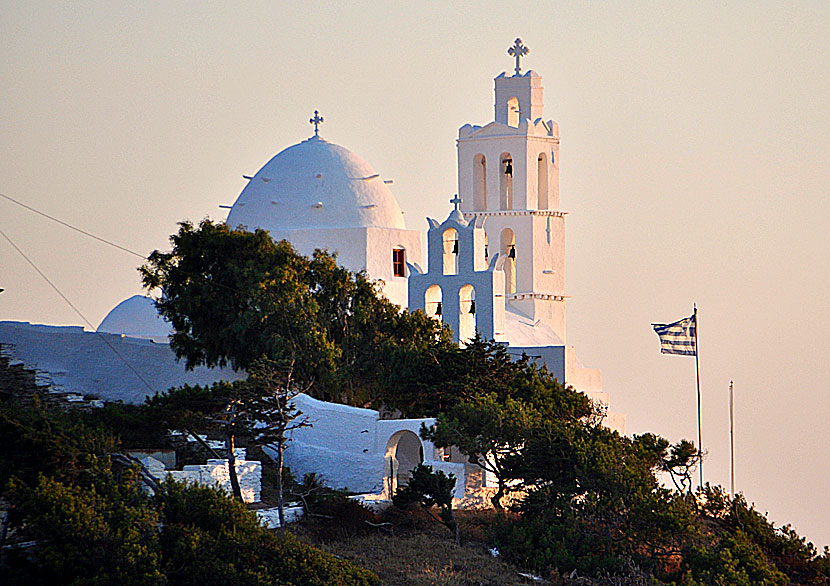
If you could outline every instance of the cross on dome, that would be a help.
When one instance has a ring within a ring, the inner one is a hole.
[[[450,203],[454,204],[454,211],[458,211],[459,209],[459,205],[463,200],[457,195],[459,194],[455,194],[453,198],[450,200]]]
[[[525,46],[520,38],[516,38],[514,45],[508,49],[508,54],[515,57],[516,62],[515,71],[516,76],[520,75],[521,69],[520,63],[521,57],[529,53],[529,49]]]
[[[324,122],[324,117],[320,116],[318,110],[314,110],[314,117],[309,119],[309,123],[314,125],[315,132],[315,136],[318,136],[318,128],[320,124]]]

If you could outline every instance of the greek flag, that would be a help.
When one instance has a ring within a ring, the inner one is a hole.
[[[661,344],[661,353],[668,354],[688,355],[696,356],[696,315],[691,316],[669,324],[652,324],[653,328],[660,338]]]

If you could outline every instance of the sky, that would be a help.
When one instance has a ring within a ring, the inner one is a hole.
[[[809,2],[360,2],[11,2],[0,3],[0,193],[142,254],[166,248],[179,220],[225,219],[221,205],[232,205],[250,176],[279,151],[312,135],[308,120],[316,108],[325,118],[321,135],[356,152],[388,179],[411,229],[427,230],[426,216],[444,219],[457,186],[455,138],[464,123],[485,124],[493,119],[493,78],[514,66],[506,50],[517,36],[531,49],[522,64],[543,76],[546,115],[561,125],[561,205],[567,216],[568,340],[585,366],[599,367],[614,410],[627,413],[628,433],[654,432],[673,440],[697,438],[695,359],[663,355],[649,323],[675,321],[698,307],[705,480],[730,487],[728,382],[735,381],[735,487],[778,525],[789,523],[819,547],[830,543],[830,234],[830,163],[830,2]],[[0,228],[72,302],[94,328],[119,301],[141,291],[137,258],[78,234],[0,198]],[[4,239],[0,243],[0,319],[55,324],[85,323]]]

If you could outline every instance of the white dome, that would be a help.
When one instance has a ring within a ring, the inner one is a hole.
[[[253,176],[229,212],[227,222],[233,228],[244,226],[251,230],[261,228],[269,231],[274,239],[288,238],[288,232],[299,229],[317,229],[379,227],[405,229],[403,215],[393,195],[377,172],[365,161],[347,149],[316,136],[283,150],[275,156]]]
[[[122,335],[139,338],[147,338],[159,341],[167,341],[168,337],[172,332],[172,325],[159,315],[152,299],[141,295],[134,295],[120,303],[110,311],[97,328],[98,332]]]

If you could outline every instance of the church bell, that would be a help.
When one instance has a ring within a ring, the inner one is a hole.
[[[476,312],[475,300],[471,300],[470,308],[469,313],[471,314],[475,314]]]
[[[513,173],[512,160],[508,159],[506,160],[505,161],[505,169],[504,171],[505,175],[510,175],[511,177]]]
[[[516,256],[515,249],[515,245],[511,245],[508,255],[508,257],[515,260]]]
[[[442,302],[438,301],[437,304],[435,315],[441,316],[442,314]]]

